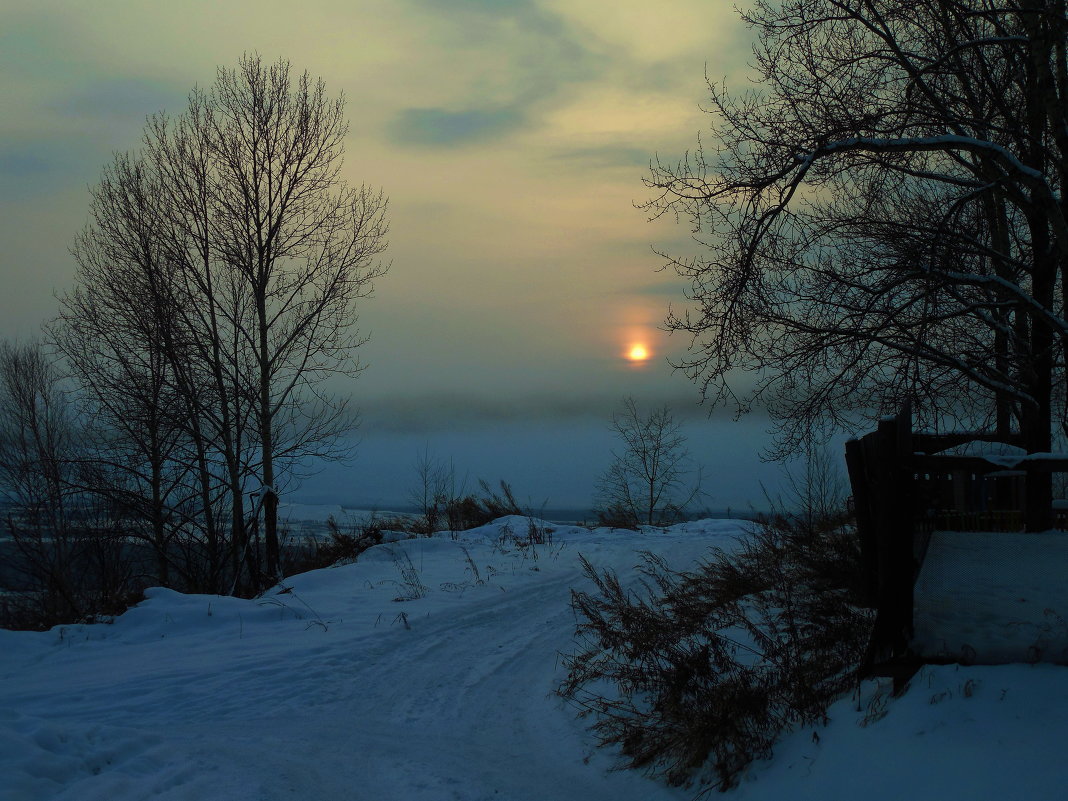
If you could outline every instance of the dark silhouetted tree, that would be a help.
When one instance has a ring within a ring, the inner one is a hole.
[[[687,215],[704,250],[699,258],[669,258],[669,263],[690,282],[691,306],[673,311],[668,324],[692,337],[689,353],[680,363],[711,401],[734,402],[741,412],[761,402],[780,423],[777,456],[789,453],[827,424],[855,428],[911,399],[926,426],[994,423],[1001,431],[1018,428],[1030,452],[1049,451],[1057,403],[1064,414],[1068,229],[1063,191],[1068,173],[1068,123],[1065,3],[1040,0],[789,0],[757,3],[745,17],[757,32],[755,90],[736,95],[710,83],[714,128],[709,143],[676,165],[656,164],[647,182],[658,192],[647,207],[655,214]],[[1049,527],[1049,483],[1028,481],[1029,527]]]
[[[322,82],[291,74],[287,61],[265,66],[258,56],[243,56],[236,69],[221,68],[212,87],[192,91],[185,114],[172,118],[160,113],[150,118],[139,155],[118,155],[94,193],[91,222],[73,248],[79,263],[78,286],[66,299],[58,337],[100,409],[122,435],[146,468],[137,476],[158,516],[195,509],[214,558],[225,549],[234,586],[278,576],[277,495],[296,464],[311,456],[330,458],[342,453],[341,437],[356,421],[347,401],[327,390],[328,379],[359,372],[356,302],[371,295],[374,280],[388,269],[379,259],[386,246],[386,198],[365,186],[351,188],[341,176],[346,126],[343,98],[329,99]],[[262,515],[265,562],[263,571],[249,565],[259,556],[254,538]],[[217,518],[229,514],[229,545],[222,549]]]

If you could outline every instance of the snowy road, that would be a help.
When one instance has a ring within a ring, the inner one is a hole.
[[[584,586],[576,555],[629,574],[642,549],[652,549],[676,567],[687,567],[714,545],[729,546],[741,532],[738,524],[712,520],[646,535],[557,530],[552,545],[522,548],[501,534],[521,529],[521,521],[505,521],[455,541],[439,537],[372,549],[354,564],[287,579],[289,591],[252,601],[158,590],[111,625],[69,626],[42,633],[0,631],[0,801],[640,801],[689,801],[699,788],[667,788],[633,772],[611,772],[614,754],[596,749],[592,736],[553,691],[561,677],[559,652],[569,650],[574,624],[569,604],[571,586]],[[1068,737],[1068,670],[1050,665],[924,669],[903,698],[892,701],[872,682],[831,708],[829,726],[786,734],[770,762],[757,763],[729,798],[739,801],[843,801],[1062,799],[1068,771],[1061,752]],[[427,589],[423,598],[395,601],[412,591],[414,581]]]
[[[552,691],[560,679],[559,652],[568,648],[574,627],[569,588],[581,581],[574,556],[578,545],[561,534],[555,545],[526,548],[499,545],[473,535],[464,542],[421,540],[381,548],[357,564],[298,576],[288,582],[292,591],[260,602],[152,591],[150,599],[111,626],[75,626],[41,635],[0,632],[0,645],[19,643],[0,660],[9,750],[0,759],[14,781],[11,801],[34,799],[273,799],[434,800],[679,798],[678,794],[633,774],[608,772],[611,756],[595,752],[583,724]],[[582,552],[625,569],[638,561],[634,545],[583,534]],[[403,602],[393,600],[408,590],[398,568],[399,549],[405,549],[428,590],[426,597]],[[685,534],[673,546],[690,560],[710,545],[707,536]],[[477,584],[463,549],[480,570]]]

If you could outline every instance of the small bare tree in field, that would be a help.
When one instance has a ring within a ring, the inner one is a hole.
[[[455,466],[451,460],[447,463],[430,455],[427,448],[418,458],[414,466],[417,476],[417,483],[410,495],[411,501],[420,514],[416,529],[419,533],[432,534],[446,521],[446,510],[450,502],[462,496],[466,482],[457,483]]]
[[[663,406],[643,414],[632,397],[624,398],[621,409],[613,414],[611,426],[623,444],[621,450],[612,452],[613,462],[598,482],[595,508],[601,523],[631,527],[639,525],[669,525],[679,521],[687,508],[700,493],[700,477],[685,446],[685,438],[669,407]]]

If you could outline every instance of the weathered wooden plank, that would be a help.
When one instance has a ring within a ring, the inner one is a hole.
[[[876,608],[878,600],[878,557],[876,513],[873,502],[872,481],[865,456],[865,447],[862,441],[853,439],[847,442],[845,447],[847,470],[853,493],[854,508],[861,555],[863,574],[862,578],[865,594],[864,603],[871,608]]]

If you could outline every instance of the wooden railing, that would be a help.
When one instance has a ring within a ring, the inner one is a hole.
[[[872,639],[863,669],[869,675],[892,675],[899,690],[920,665],[908,649],[913,629],[913,591],[932,533],[935,529],[1005,531],[1022,531],[1028,520],[1024,491],[1028,477],[1039,473],[1068,472],[1068,459],[1053,458],[1048,455],[1023,457],[1009,468],[979,457],[941,455],[945,450],[974,441],[999,442],[1021,446],[1020,435],[1001,436],[971,432],[937,435],[912,432],[911,410],[906,406],[897,417],[882,420],[875,432],[846,443],[846,460],[852,488],[865,575],[867,604],[877,612]],[[1046,509],[1044,515],[1030,515],[1030,520],[1049,520],[1064,528],[1066,512]],[[983,493],[980,504],[968,494]]]

